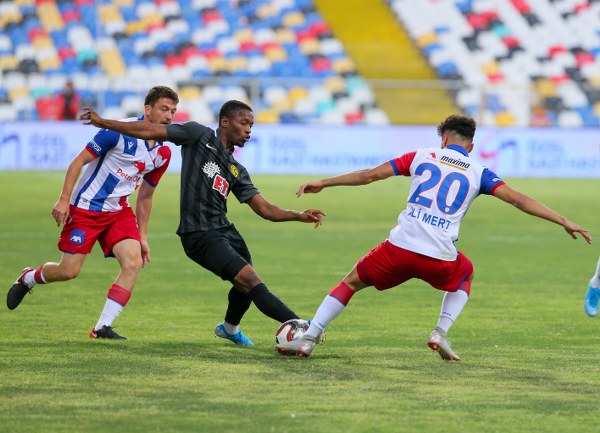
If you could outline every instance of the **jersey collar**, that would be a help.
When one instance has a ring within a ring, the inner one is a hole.
[[[156,140],[155,142],[155,146],[151,147],[149,146],[147,141],[145,139],[144,141],[145,145],[148,151],[150,151],[155,148],[159,146],[163,145],[163,142]],[[137,118],[138,121],[143,121],[144,119],[144,115],[142,115]]]
[[[468,154],[467,150],[463,147],[459,145],[455,144],[450,144],[445,147],[448,149],[456,151],[464,155],[464,156],[468,156]]]

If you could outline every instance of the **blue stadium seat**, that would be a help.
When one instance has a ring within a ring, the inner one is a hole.
[[[17,117],[22,118],[52,118],[48,92],[58,92],[67,79],[76,79],[82,99],[103,105],[104,109],[116,114],[127,111],[123,105],[128,95],[122,88],[134,89],[138,94],[157,82],[177,88],[188,84],[190,80],[203,89],[216,77],[221,77],[224,96],[234,94],[251,102],[256,110],[274,113],[273,119],[283,122],[317,122],[323,113],[336,112],[340,98],[331,98],[320,105],[295,91],[299,80],[306,80],[306,87],[325,89],[328,78],[335,77],[349,82],[357,76],[342,45],[332,36],[312,0],[281,1],[263,0],[232,2],[228,0],[184,0],[176,2],[143,0],[121,2],[82,0],[61,0],[52,3],[62,19],[52,23],[50,31],[45,30],[39,7],[29,2],[17,2],[23,21],[0,28],[0,55],[8,57],[9,63],[0,73],[4,75],[17,70],[29,75],[41,71],[53,81],[49,88],[37,87],[29,89],[31,97],[44,112],[34,115],[28,107],[19,107]],[[231,93],[225,79],[249,80],[252,87],[274,78],[281,80],[289,94],[274,106],[245,92]],[[366,110],[377,108],[362,86],[349,85],[345,95],[356,100],[354,105]],[[204,117],[206,110],[217,112],[224,98],[208,100],[202,92],[194,97],[198,106],[207,106],[205,111],[197,110]],[[363,113],[353,117],[352,122],[373,118],[380,124],[385,118],[378,114],[366,117]],[[41,61],[35,51],[44,49],[59,56]],[[12,104],[10,93],[0,87],[0,96]],[[33,53],[28,50],[33,46],[32,35],[39,39]],[[311,49],[306,52],[301,41],[310,41]],[[16,52],[27,54],[17,59]],[[239,45],[232,46],[230,40]]]

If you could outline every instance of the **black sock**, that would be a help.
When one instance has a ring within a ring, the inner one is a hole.
[[[235,326],[239,325],[243,316],[250,306],[252,301],[250,296],[238,290],[234,287],[232,287],[228,295],[228,305],[225,317],[225,321],[230,324]]]
[[[298,319],[299,317],[286,305],[276,296],[270,292],[264,283],[260,283],[249,291],[249,296],[261,312],[267,316],[281,323],[291,319]]]

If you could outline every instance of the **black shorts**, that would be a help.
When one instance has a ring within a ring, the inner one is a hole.
[[[233,224],[222,228],[210,231],[187,233],[181,234],[181,241],[185,252],[188,257],[206,269],[212,272],[225,280],[233,282],[234,277],[238,274],[241,269],[252,262],[250,253],[244,240]]]

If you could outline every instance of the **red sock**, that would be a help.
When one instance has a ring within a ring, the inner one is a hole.
[[[468,296],[470,296],[470,293],[472,281],[463,281],[459,287],[458,290],[462,290],[467,293]]]
[[[329,292],[329,295],[335,298],[345,306],[346,306],[355,292],[344,282],[341,282]]]
[[[123,306],[126,305],[131,296],[131,292],[124,288],[113,283],[108,292],[108,298],[118,303]]]
[[[37,284],[45,284],[47,283],[43,277],[42,272],[42,271],[44,264],[41,264],[34,272],[34,279]]]

